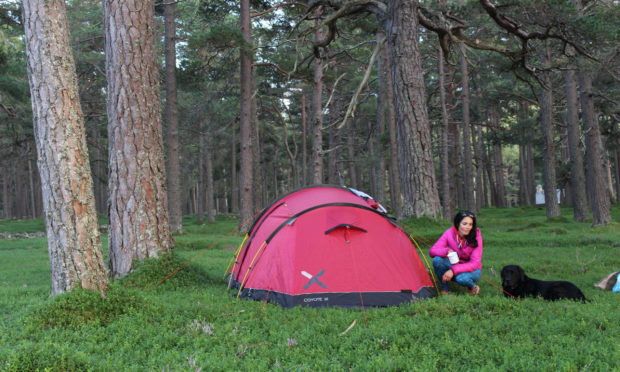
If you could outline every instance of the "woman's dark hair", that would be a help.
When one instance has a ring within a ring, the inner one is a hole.
[[[476,237],[477,237],[476,217],[474,213],[470,211],[466,210],[462,210],[457,213],[454,218],[454,227],[458,230],[460,224],[462,220],[466,217],[470,217],[473,221],[473,225],[471,230],[469,234],[465,236],[465,240],[466,239],[470,246],[474,247],[474,248],[478,246]]]

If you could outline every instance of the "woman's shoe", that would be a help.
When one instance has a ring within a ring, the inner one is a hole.
[[[468,291],[472,295],[477,296],[479,294],[480,290],[479,286],[477,285],[476,285]]]

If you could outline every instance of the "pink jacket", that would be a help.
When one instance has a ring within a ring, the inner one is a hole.
[[[466,272],[470,272],[478,269],[482,269],[482,263],[483,245],[481,233],[479,229],[477,229],[477,239],[478,247],[474,248],[469,245],[466,240],[461,240],[461,246],[459,246],[458,231],[453,227],[451,227],[443,233],[443,234],[439,239],[430,249],[429,253],[431,257],[447,257],[448,252],[450,249],[458,253],[460,262],[451,266],[454,275]]]

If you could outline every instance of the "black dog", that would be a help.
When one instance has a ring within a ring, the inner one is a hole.
[[[504,267],[501,271],[502,285],[506,297],[513,297],[511,296],[522,298],[529,296],[536,297],[541,296],[543,299],[553,301],[561,299],[566,299],[586,301],[585,297],[581,290],[571,282],[563,281],[546,281],[529,278],[521,267],[516,265],[509,265]]]

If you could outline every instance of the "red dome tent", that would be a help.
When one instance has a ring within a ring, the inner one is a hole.
[[[237,254],[229,275],[230,286],[237,289],[239,297],[274,302],[286,307],[301,305],[319,307],[327,306],[356,307],[396,305],[418,299],[434,297],[437,293],[427,271],[406,232],[390,217],[385,213],[385,209],[367,195],[353,189],[330,185],[316,185],[294,191],[278,199],[262,211],[251,227],[245,240]]]

